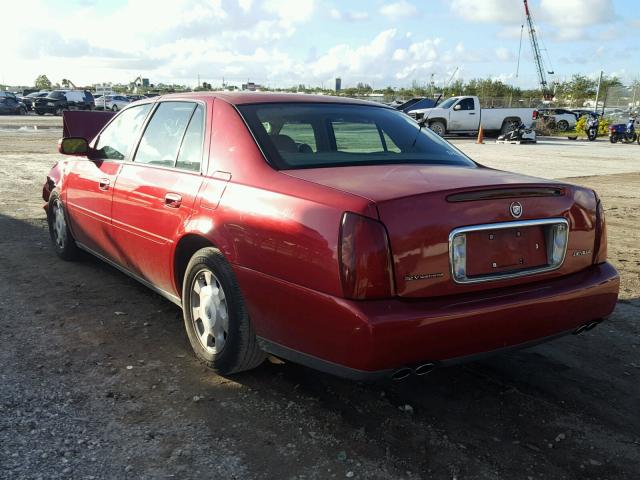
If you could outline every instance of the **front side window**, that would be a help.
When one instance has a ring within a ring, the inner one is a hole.
[[[467,98],[462,100],[461,100],[459,104],[461,106],[460,110],[473,110],[474,108],[474,100],[471,98]]]
[[[447,109],[449,108],[460,98],[458,97],[452,97],[442,102],[442,103],[436,106],[439,108]]]
[[[159,104],[147,126],[141,140],[135,156],[134,162],[144,164],[174,167],[187,127],[197,105],[192,102],[164,102]]]
[[[282,103],[278,104],[258,104],[240,105],[238,108],[257,139],[271,164],[280,169],[311,168],[356,165],[397,164],[437,164],[471,166],[476,165],[463,154],[427,128],[420,128],[417,123],[404,113],[389,108],[366,105],[320,103]]]
[[[121,160],[125,159],[137,137],[144,121],[151,108],[152,104],[144,104],[124,110],[102,131],[96,144],[97,158],[108,159]]]

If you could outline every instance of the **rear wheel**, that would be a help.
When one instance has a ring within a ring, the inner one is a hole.
[[[441,137],[445,135],[446,131],[446,128],[443,122],[439,121],[434,121],[429,124],[429,128]]]
[[[18,114],[21,115],[27,115],[27,109],[23,107],[22,106],[19,110]]]
[[[503,123],[501,130],[501,134],[504,135],[514,130],[519,126],[519,122],[516,120],[508,120]]]
[[[76,259],[79,253],[79,250],[69,229],[63,204],[59,196],[58,192],[54,191],[50,196],[49,200],[47,217],[50,236],[56,254],[61,258],[68,261]]]
[[[57,107],[55,111],[55,115],[60,116],[62,116],[63,112],[63,108],[61,107]]]
[[[617,136],[613,135],[609,137],[610,141],[610,142],[614,144],[617,143],[618,139]]]
[[[117,112],[118,111],[118,107],[117,105],[113,105],[111,109],[113,112]]]
[[[217,248],[207,247],[196,252],[189,262],[183,282],[182,304],[185,326],[190,343],[198,359],[207,366],[220,374],[227,375],[255,368],[263,362],[265,355],[260,349],[238,284],[231,268]]]

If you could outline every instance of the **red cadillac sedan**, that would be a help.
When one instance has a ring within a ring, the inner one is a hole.
[[[487,168],[475,162],[406,115],[384,106],[345,98],[283,94],[195,93],[165,96],[133,103],[111,118],[89,112],[70,115],[58,150],[70,156],[54,165],[42,190],[52,241],[57,255],[68,261],[85,249],[182,307],[187,334],[197,358],[219,373],[231,374],[256,367],[269,354],[334,374],[359,380],[423,375],[433,368],[590,329],[613,311],[619,290],[619,275],[607,261],[606,223],[601,202],[592,189]]]

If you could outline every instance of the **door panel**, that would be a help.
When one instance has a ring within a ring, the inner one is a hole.
[[[474,110],[474,100],[471,98],[466,98],[459,101],[458,104],[453,106],[450,111],[449,126],[451,130],[477,130],[479,123],[479,114],[477,110]],[[460,104],[461,110],[453,110]]]
[[[70,221],[73,233],[78,241],[95,251],[118,263],[122,263],[123,249],[113,239],[111,224],[111,215],[113,190],[121,165],[120,160],[127,160],[147,114],[151,108],[151,104],[144,104],[124,111],[109,124],[105,128],[95,140],[95,156],[100,158],[95,160],[77,160],[72,162],[70,171],[65,182],[63,194],[70,217]]]
[[[192,215],[195,198],[202,182],[201,174],[128,163],[124,165],[117,179],[113,202],[113,234],[116,242],[127,247],[124,266],[161,289],[170,292],[174,291],[171,279],[171,255],[177,234],[188,218]]]
[[[117,252],[111,234],[111,204],[114,184],[120,167],[120,162],[108,161],[95,162],[87,160],[78,160],[73,162],[65,181],[66,204],[73,235],[79,242],[109,258],[117,260]]]
[[[172,255],[175,241],[184,224],[193,213],[195,199],[202,183],[201,168],[204,146],[204,128],[205,108],[193,102],[167,101],[159,103],[141,138],[133,163],[126,163],[119,174],[114,192],[112,213],[114,237],[118,243],[127,246],[127,256],[124,260],[127,268],[159,288],[175,294],[172,278]]]

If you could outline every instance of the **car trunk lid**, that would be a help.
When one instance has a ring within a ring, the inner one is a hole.
[[[291,175],[365,197],[375,202],[381,220],[387,228],[393,259],[396,292],[400,297],[419,298],[499,288],[572,273],[590,266],[595,237],[595,196],[591,190],[567,184],[484,168],[413,165],[371,166],[286,171]],[[461,228],[466,241],[467,267],[464,277],[457,278],[452,274],[451,235]],[[561,264],[550,269],[550,250],[553,246],[553,225],[564,222],[569,228],[566,253]]]

